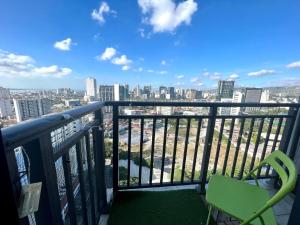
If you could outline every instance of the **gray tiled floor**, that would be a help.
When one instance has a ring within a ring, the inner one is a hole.
[[[290,195],[286,197],[276,205],[273,208],[277,221],[278,225],[287,225],[289,217],[289,215],[291,211],[294,198],[292,195]],[[152,188],[136,189],[134,190],[155,191],[162,191],[175,190],[192,189],[196,189],[198,185],[183,185],[185,186],[180,186]],[[217,220],[219,225],[232,225],[239,224],[237,221],[233,221],[227,216],[219,213]],[[275,194],[277,192],[276,191],[273,187],[273,186],[269,180],[262,180],[259,182],[261,186],[267,189],[268,189],[271,196]],[[100,220],[99,225],[107,225],[108,215],[103,215]],[[108,189],[108,201],[112,201],[112,189]],[[213,215],[216,217],[217,213],[216,211]]]

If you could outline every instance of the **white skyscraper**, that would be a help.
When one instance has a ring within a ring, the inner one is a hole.
[[[241,103],[243,100],[243,93],[239,91],[235,91],[233,95],[233,101],[231,102],[236,103]],[[241,107],[231,107],[231,111],[230,114],[233,115],[239,115],[241,111]]]
[[[269,98],[270,94],[269,90],[263,90],[261,94],[260,104],[261,103],[265,103],[269,102],[270,98],[270,96]]]
[[[86,80],[86,94],[87,96],[96,98],[97,96],[97,86],[96,79],[94,78],[88,77]]]
[[[114,84],[114,100],[117,101],[123,101],[127,98],[128,92],[128,87],[126,87],[123,85],[118,84]]]
[[[12,108],[10,101],[10,94],[8,89],[1,87],[0,88],[0,118],[5,118],[9,117],[13,115]]]

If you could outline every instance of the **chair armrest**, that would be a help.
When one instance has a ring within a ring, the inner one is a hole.
[[[259,218],[262,223],[262,225],[264,224],[263,218],[261,216],[262,212],[263,213],[271,207],[267,204],[266,205],[261,208],[261,209],[256,212],[253,213],[253,215],[249,216],[249,218],[239,224],[242,225],[247,225],[252,221],[257,218]]]

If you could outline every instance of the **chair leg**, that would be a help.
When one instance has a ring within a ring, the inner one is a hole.
[[[209,211],[206,225],[209,225],[210,221],[211,214],[212,208],[211,204],[209,207]]]

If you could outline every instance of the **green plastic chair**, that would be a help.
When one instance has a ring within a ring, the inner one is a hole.
[[[213,175],[209,182],[206,194],[206,200],[209,206],[209,212],[207,221],[207,225],[210,223],[211,212],[213,207],[239,220],[241,225],[277,225],[276,220],[272,208],[278,202],[294,189],[297,178],[297,174],[295,166],[292,160],[281,151],[277,150],[272,153],[255,168],[245,177],[241,180],[234,179],[229,177],[218,175]],[[278,174],[282,182],[282,185],[279,191],[272,197],[270,197],[268,191],[265,189],[260,187],[255,174],[256,171],[266,165],[270,165]],[[252,185],[244,181],[251,176],[255,179],[256,185]]]

